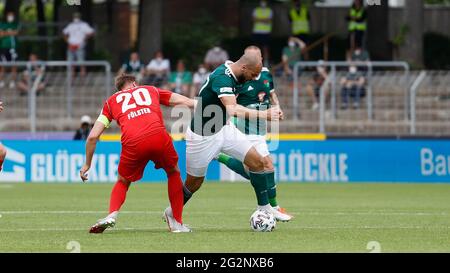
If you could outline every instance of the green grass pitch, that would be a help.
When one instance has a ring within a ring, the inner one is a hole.
[[[288,223],[278,223],[274,233],[257,233],[250,230],[249,217],[255,208],[255,197],[250,185],[246,183],[205,183],[189,202],[184,211],[184,221],[194,229],[192,234],[170,234],[161,219],[162,211],[168,203],[166,184],[151,184],[139,183],[132,185],[116,227],[101,234],[89,234],[88,229],[98,219],[106,215],[112,184],[0,184],[0,252],[70,252],[71,240],[79,244],[81,252],[370,252],[368,243],[374,240],[382,252],[450,252],[450,185],[440,184],[324,184],[280,183],[278,189],[278,200],[296,218]]]

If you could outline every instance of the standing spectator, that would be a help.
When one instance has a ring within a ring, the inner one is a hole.
[[[288,40],[288,46],[287,46],[283,48],[282,57],[282,63],[284,74],[287,76],[292,77],[293,70],[296,63],[300,61],[301,59],[302,50],[306,47],[306,45],[303,41],[298,38],[294,37],[290,37]]]
[[[185,66],[183,60],[178,60],[177,64],[176,71],[171,73],[170,75],[169,82],[169,89],[176,93],[186,96],[188,96],[190,91],[190,86],[192,83],[192,73],[188,71],[186,71]]]
[[[170,62],[168,59],[164,59],[164,55],[161,51],[157,51],[154,58],[149,63],[146,68],[146,74],[148,75],[147,80],[146,79],[147,84],[157,86],[155,87],[160,87],[166,83],[170,72]]]
[[[306,87],[306,91],[307,93],[310,97],[313,103],[311,109],[315,111],[319,108],[319,105],[320,91],[322,87],[328,76],[326,69],[323,65],[318,65],[311,79]],[[325,97],[327,98],[328,91],[328,87],[325,87],[324,91],[325,93]]]
[[[270,37],[272,30],[272,21],[273,13],[272,8],[268,7],[267,0],[261,0],[260,5],[253,10],[253,38],[255,43],[262,49],[263,55],[263,59],[265,63],[265,66],[268,66],[269,54]]]
[[[42,76],[37,84],[36,95],[40,95],[44,90],[46,86],[45,75],[44,76],[45,70],[45,66],[42,64],[37,55],[33,53],[29,55],[29,62],[27,63],[27,67],[23,74],[21,81],[18,83],[18,87],[21,96],[26,95],[31,87],[35,84],[36,79],[40,76]]]
[[[208,70],[211,71],[215,70],[218,66],[222,64],[229,59],[229,56],[227,52],[219,46],[216,46],[209,50],[208,51],[204,59],[204,63],[206,64]]]
[[[351,8],[346,18],[348,22],[349,39],[350,51],[352,52],[357,46],[364,47],[364,38],[367,27],[367,22],[366,24],[367,16],[367,12],[363,5],[362,0],[354,0]]]
[[[14,12],[9,11],[6,16],[6,22],[0,23],[0,62],[15,62],[18,57],[16,50],[17,46],[17,36],[19,32],[19,25]],[[11,67],[11,80],[9,83],[9,88],[14,89],[16,85],[15,83],[17,75],[17,67]],[[0,67],[0,88],[4,88],[5,84],[4,80],[3,80],[5,69],[4,67]]]
[[[68,45],[67,54],[67,61],[85,61],[85,49],[87,40],[94,35],[95,31],[89,24],[81,20],[81,13],[73,13],[73,21],[67,26],[63,29],[64,38]],[[80,70],[80,74],[83,78],[86,73],[86,68],[83,66],[81,66]],[[73,71],[75,72],[75,68]]]
[[[205,82],[210,74],[211,73],[207,70],[205,65],[203,64],[199,64],[197,72],[194,73],[193,80],[193,84],[191,89],[190,98],[194,98],[196,94],[197,94],[201,87]]]
[[[122,74],[127,73],[125,74],[130,74],[136,77],[137,82],[141,82],[144,76],[145,70],[144,64],[140,61],[139,54],[136,52],[132,52],[128,61],[128,62],[122,64],[122,66],[118,74]]]
[[[307,44],[311,44],[310,31],[310,15],[308,5],[301,0],[295,0],[294,3],[289,12],[289,17],[291,24],[291,28],[292,36],[294,36],[305,42]],[[305,59],[308,60],[309,58],[308,54],[309,53],[305,52]]]
[[[90,132],[92,127],[92,121],[89,115],[83,115],[81,118],[80,122],[81,124],[79,129],[77,129],[75,134],[73,138],[75,140],[86,140],[89,135]]]
[[[354,64],[349,67],[349,71],[346,76],[341,79],[342,92],[341,94],[342,98],[342,102],[341,109],[348,109],[349,98],[352,97],[354,101],[353,104],[353,108],[355,109],[359,108],[360,104],[360,99],[365,96],[365,83],[366,81],[362,73],[358,72],[357,68]]]

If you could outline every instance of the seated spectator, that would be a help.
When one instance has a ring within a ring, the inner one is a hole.
[[[349,67],[349,71],[346,76],[342,78],[340,83],[342,87],[342,91],[341,94],[342,98],[342,102],[341,109],[347,109],[349,102],[349,98],[352,97],[354,102],[353,103],[353,108],[355,109],[359,108],[360,104],[360,99],[365,96],[365,84],[366,80],[362,74],[357,68],[354,64]]]
[[[282,66],[285,77],[286,76],[292,77],[294,67],[297,62],[301,61],[302,57],[302,51],[305,47],[306,49],[306,44],[301,40],[298,38],[294,37],[290,37],[288,40],[288,46],[287,46],[283,48],[282,57]]]
[[[176,71],[171,73],[170,75],[169,82],[169,89],[176,93],[186,96],[190,95],[189,94],[190,88],[191,83],[192,85],[192,73],[188,71],[186,71],[184,62],[182,60],[178,60],[177,64]]]
[[[307,93],[310,97],[313,103],[312,106],[312,110],[317,110],[319,107],[320,91],[322,87],[323,83],[324,83],[328,76],[326,69],[323,65],[316,66],[316,70],[313,75],[311,79],[310,79],[306,88]],[[325,87],[325,97],[327,97],[328,89],[328,87]]]
[[[229,59],[229,55],[228,54],[225,50],[218,46],[216,46],[209,50],[208,51],[204,59],[204,62],[206,66],[209,71],[212,71]]]
[[[170,72],[170,62],[168,59],[164,59],[163,53],[161,51],[157,51],[155,54],[155,58],[150,61],[146,68],[147,79],[146,80],[146,84],[153,85],[157,87],[160,87],[166,83]]]
[[[352,52],[348,61],[353,63],[357,66],[358,70],[362,72],[366,77],[366,73],[368,69],[368,64],[370,61],[370,59],[368,51],[363,49],[360,45],[357,44],[355,50]]]
[[[201,87],[205,82],[210,74],[211,73],[207,70],[205,65],[204,64],[200,64],[198,67],[198,70],[194,73],[193,80],[193,84],[191,89],[190,98],[194,98],[198,93]]]
[[[21,81],[18,84],[19,91],[21,96],[26,95],[31,87],[35,84],[37,84],[36,95],[40,95],[44,90],[46,86],[46,82],[44,72],[45,74],[45,68],[38,58],[37,54],[30,54],[26,69],[23,73]],[[39,82],[35,83],[38,76],[42,76]]]
[[[92,122],[91,118],[87,115],[85,115],[81,117],[80,123],[80,128],[76,130],[76,132],[73,138],[75,140],[86,140],[89,135],[90,132],[92,127]]]
[[[137,52],[133,52],[132,54],[131,52],[128,62],[124,63],[118,73],[119,75],[124,73],[129,74],[135,76],[138,83],[141,82],[144,76],[145,70],[144,65],[140,60],[139,56]]]

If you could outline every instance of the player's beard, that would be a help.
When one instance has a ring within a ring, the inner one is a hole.
[[[242,84],[246,82],[247,81],[244,75],[242,74],[238,76],[237,77],[238,83]]]

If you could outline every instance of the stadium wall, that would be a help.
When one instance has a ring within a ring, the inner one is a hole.
[[[382,182],[407,183],[415,182],[430,183],[450,183],[450,140],[434,139],[393,140],[385,139],[345,139],[311,140],[303,141],[291,139],[269,142],[274,149],[273,156],[276,169],[276,177],[278,181],[293,182]],[[3,170],[0,174],[0,182],[80,182],[79,171],[84,159],[84,142],[78,141],[33,141],[11,140],[2,142],[7,147],[8,153]],[[91,182],[112,182],[116,180],[119,158],[121,147],[118,141],[103,141],[98,144],[92,167],[89,175]],[[211,181],[235,181],[243,179],[229,171],[225,166],[219,166],[218,162],[213,162],[208,169],[207,179]],[[149,163],[142,180],[148,182],[158,182],[165,181],[166,177],[162,170],[154,170],[153,164]],[[185,174],[185,141],[175,141],[175,147],[180,157],[179,163],[182,174]]]

